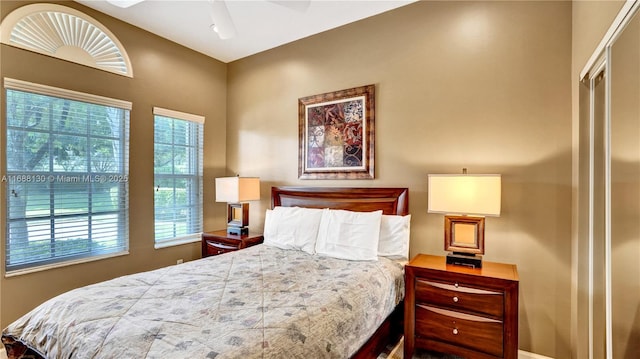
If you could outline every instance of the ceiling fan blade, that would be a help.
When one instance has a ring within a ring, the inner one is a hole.
[[[311,0],[268,0],[269,2],[291,9],[300,12],[305,12],[309,7]]]
[[[214,32],[215,30],[222,40],[232,38],[236,35],[236,30],[227,7],[224,0],[211,0],[212,8],[211,15],[214,25]]]
[[[118,7],[125,8],[127,8],[137,4],[145,0],[107,0],[107,2]]]

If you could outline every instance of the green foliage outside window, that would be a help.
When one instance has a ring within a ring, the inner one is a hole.
[[[94,255],[122,249],[126,244],[126,210],[127,167],[125,128],[128,122],[128,110],[119,108],[22,91],[6,89],[7,107],[6,158],[7,172],[3,179],[7,188],[7,269],[13,269],[40,263],[55,262],[79,255]]]

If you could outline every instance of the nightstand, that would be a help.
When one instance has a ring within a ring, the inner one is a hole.
[[[405,299],[404,358],[411,358],[416,348],[457,355],[467,358],[493,359],[498,358],[516,359],[518,354],[518,299],[519,281],[516,265],[487,262],[483,262],[483,268],[472,268],[446,264],[446,257],[419,254],[405,266],[405,280],[406,292]]]
[[[262,243],[263,241],[263,234],[253,233],[238,235],[227,234],[226,228],[225,230],[221,230],[202,233],[202,258],[234,251],[245,248]]]

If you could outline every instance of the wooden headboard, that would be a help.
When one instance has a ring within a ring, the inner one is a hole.
[[[408,200],[408,188],[358,188],[336,187],[272,187],[271,207],[281,206],[288,207],[326,208],[339,209],[363,212],[367,212],[379,210],[383,210],[383,214],[394,215],[405,215],[409,214]]]

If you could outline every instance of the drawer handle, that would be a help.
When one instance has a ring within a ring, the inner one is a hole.
[[[453,302],[457,303],[459,300],[460,299],[456,296],[453,297]]]
[[[433,287],[465,293],[478,294],[492,295],[503,296],[505,292],[485,290],[470,287],[466,287],[463,285],[458,284],[460,283],[449,284],[420,279],[416,279],[416,282],[427,286]]]
[[[459,332],[457,328],[454,328],[452,332],[453,332],[454,335],[458,335]]]

